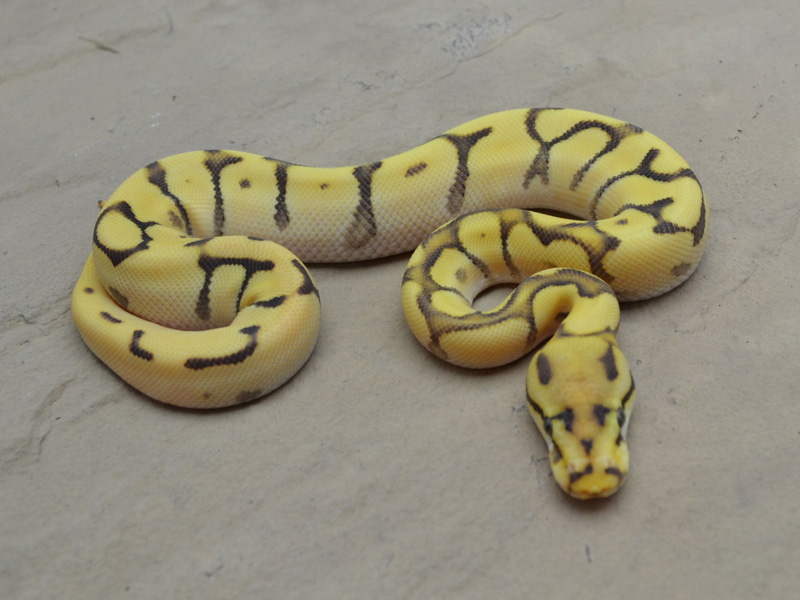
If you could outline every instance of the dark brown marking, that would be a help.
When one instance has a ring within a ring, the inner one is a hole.
[[[458,281],[462,283],[466,281],[467,277],[466,270],[462,267],[457,270],[457,271],[455,275]]]
[[[509,248],[509,239],[513,229],[516,224],[513,219],[502,218],[502,213],[499,213],[500,219],[500,230],[503,258],[504,262],[508,268],[510,273],[513,278],[518,278],[521,274],[520,270],[515,263],[511,252]]]
[[[129,347],[129,351],[136,357],[149,361],[153,359],[154,355],[150,352],[140,347],[140,340],[144,334],[144,330],[134,330]]]
[[[239,292],[235,309],[239,310],[244,292],[253,274],[260,271],[270,271],[275,267],[274,262],[267,260],[261,261],[248,258],[220,257],[213,257],[203,254],[198,258],[198,265],[205,273],[205,278],[203,286],[199,294],[195,312],[201,320],[208,320],[210,316],[210,297],[209,297],[211,282],[214,272],[219,267],[225,265],[237,265],[243,267],[245,272]]]
[[[693,245],[696,246],[702,241],[705,233],[706,211],[704,196],[702,196],[701,199],[700,215],[696,224],[690,231],[693,233]],[[701,195],[702,193],[702,187],[701,189]]]
[[[170,198],[179,212],[180,216],[180,221],[172,224],[177,228],[181,226],[187,235],[192,235],[192,227],[187,212],[180,199],[171,192],[166,181],[166,171],[160,163],[156,161],[150,164],[145,167],[148,173],[148,182],[159,188],[162,194]]]
[[[275,211],[273,217],[275,223],[279,230],[283,232],[289,224],[290,218],[286,203],[286,199],[288,179],[288,164],[280,162],[275,162],[275,176],[278,189],[278,194],[275,201]]]
[[[553,447],[551,451],[551,464],[555,464],[562,460],[563,456],[563,453],[557,443],[551,440],[553,444]]]
[[[545,419],[543,409],[534,401],[530,395],[526,393],[526,397],[529,404],[538,415],[543,419]]]
[[[241,162],[243,158],[239,156],[235,156],[219,150],[206,150],[207,157],[204,163],[205,166],[211,174],[215,200],[214,222],[215,228],[215,236],[223,235],[225,219],[224,200],[222,195],[221,184],[221,174],[223,169],[227,166]]]
[[[548,435],[548,436],[552,436],[553,431],[552,426],[552,418],[545,416],[543,418],[543,424],[545,431]]]
[[[234,401],[234,404],[240,404],[248,402],[256,399],[264,395],[264,392],[260,390],[256,390],[252,391],[243,391],[238,394],[237,395]]]
[[[602,428],[605,424],[606,416],[612,410],[600,404],[596,404],[593,408],[593,414],[596,420]]]
[[[574,413],[571,408],[567,408],[558,415],[552,418],[557,418],[561,419],[564,424],[566,432],[572,432],[572,429],[574,421]]]
[[[115,267],[132,255],[148,248],[152,237],[147,233],[147,229],[158,224],[156,221],[150,221],[144,222],[139,220],[128,202],[122,201],[102,211],[95,224],[93,235],[94,244],[106,255]],[[101,223],[110,213],[119,212],[126,219],[132,223],[139,229],[141,237],[141,242],[132,248],[122,249],[117,249],[111,248],[102,243],[99,238],[98,231]]]
[[[296,268],[300,271],[305,281],[297,291],[301,295],[307,295],[312,293],[316,294],[317,298],[319,299],[320,294],[313,282],[310,275],[304,265],[297,259],[293,259],[292,262]]]
[[[85,289],[84,287],[84,292],[88,294],[90,294],[94,293],[94,289],[90,287],[86,287]]]
[[[286,299],[285,295],[280,295],[264,301],[258,301],[253,304],[256,306],[266,308],[274,308],[279,306],[284,303]]]
[[[622,399],[621,404],[624,407],[631,398],[632,397],[635,390],[635,384],[633,379],[631,377],[631,384],[628,390]]]
[[[620,469],[616,467],[608,467],[605,469],[605,473],[616,476],[620,479],[624,479],[624,475]]]
[[[601,356],[600,360],[604,367],[607,379],[611,381],[615,380],[619,374],[616,364],[613,349],[613,347],[610,343],[605,354]]]
[[[587,455],[590,455],[593,445],[593,440],[591,439],[582,439],[581,442],[582,447],[583,446],[584,450]]]
[[[526,118],[526,128],[529,136],[539,144],[539,149],[528,170],[523,181],[523,188],[528,189],[530,184],[538,176],[544,185],[549,184],[550,152],[553,146],[572,137],[581,132],[591,129],[599,129],[605,132],[609,138],[605,146],[576,171],[569,188],[575,190],[593,164],[603,156],[616,148],[625,137],[632,134],[641,133],[642,129],[632,124],[612,125],[596,120],[579,121],[562,134],[548,141],[543,139],[537,129],[536,121],[540,113],[548,109],[531,109]]]
[[[674,276],[678,277],[683,276],[686,272],[690,270],[692,266],[690,263],[681,263],[681,264],[674,266],[671,271]]]
[[[405,174],[405,177],[411,177],[420,173],[425,170],[429,165],[425,162],[421,162],[408,168]]]
[[[377,226],[372,205],[372,175],[382,166],[381,161],[367,165],[354,167],[353,174],[358,183],[359,191],[359,202],[353,214],[353,218],[347,229],[345,236],[348,244],[354,248],[362,247],[377,235]]]
[[[569,223],[556,228],[550,228],[540,225],[531,212],[525,212],[522,221],[540,241],[543,245],[548,246],[555,241],[562,240],[567,240],[582,248],[588,258],[592,274],[609,283],[614,282],[614,277],[606,271],[603,263],[606,255],[620,246],[622,240],[599,229],[595,221]],[[599,235],[603,242],[602,250],[598,250],[586,243],[580,236],[580,229],[590,228]],[[571,230],[578,230],[579,234],[573,234]]]
[[[245,189],[251,188],[251,184],[250,180],[245,178],[246,179],[243,179],[239,182],[240,188]]]
[[[167,214],[167,216],[172,226],[177,229],[179,228],[183,228],[183,223],[179,216],[170,210]]]
[[[540,352],[537,357],[536,365],[539,380],[542,385],[548,385],[552,377],[552,370],[548,357],[542,352]]]
[[[110,314],[108,312],[102,311],[101,310],[100,315],[104,320],[105,320],[111,323],[117,324],[122,322],[121,320],[114,317]]]
[[[620,208],[618,212],[628,209],[633,209],[651,216],[656,222],[653,228],[653,232],[657,234],[674,234],[680,232],[692,232],[687,228],[668,221],[662,215],[664,209],[674,203],[674,199],[670,197],[657,200],[648,205],[627,204]]]
[[[327,189],[329,186],[329,184],[327,183],[324,183],[320,184],[320,189],[323,190]]]
[[[549,182],[549,159],[550,145],[545,142],[539,133],[536,127],[536,119],[543,109],[531,109],[526,118],[526,127],[528,135],[539,144],[539,149],[526,174],[522,184],[524,189],[528,189],[531,183],[536,177],[540,177],[541,181],[546,186]]]
[[[587,129],[600,129],[608,135],[608,140],[605,146],[591,158],[574,174],[570,189],[576,190],[587,172],[601,157],[617,148],[623,139],[644,132],[641,128],[631,124],[613,125],[595,120],[579,121],[559,136],[545,142],[536,128],[536,120],[543,109],[531,109],[526,119],[527,131],[531,138],[539,144],[539,149],[528,170],[523,181],[523,186],[526,190],[532,181],[538,176],[545,185],[549,183],[549,173],[550,151],[553,146]],[[631,170],[619,173],[611,177],[596,190],[590,205],[590,219],[596,219],[597,207],[601,197],[609,187],[618,181],[630,176],[641,176],[658,182],[670,182],[683,177],[698,179],[690,168],[684,168],[672,173],[660,173],[652,169],[652,164],[660,152],[659,148],[651,148],[637,167]],[[699,244],[705,233],[705,203],[701,200],[701,213],[696,225],[690,229],[684,228],[662,220],[659,212],[655,233],[671,234],[680,231],[690,231],[694,237],[694,245]],[[626,208],[638,208],[638,205],[628,205],[618,212]],[[619,220],[617,224],[624,225],[627,220]]]
[[[697,177],[691,169],[684,168],[672,173],[660,173],[652,169],[652,164],[661,152],[658,148],[651,148],[636,168],[631,170],[622,172],[611,177],[598,188],[590,204],[590,213],[592,219],[596,218],[596,210],[600,199],[607,189],[618,181],[631,176],[640,176],[654,181],[669,182],[685,177],[693,179],[697,182]],[[667,205],[674,201],[670,197],[657,201],[650,205],[644,206],[633,204],[625,205],[617,211],[617,215],[627,208],[634,208],[653,215],[660,220],[660,224],[666,223],[661,217],[660,211]],[[703,230],[699,232],[701,239],[704,231],[704,214],[705,210],[704,203],[702,203],[700,220],[703,221]],[[647,207],[655,207],[656,213],[651,212]],[[689,231],[687,228],[679,227],[680,231]],[[698,232],[694,231],[696,246]],[[678,226],[671,224],[674,228]]]
[[[201,246],[205,245],[209,242],[215,238],[198,238],[184,244],[184,247]]]
[[[572,269],[565,269],[557,276],[542,277],[537,275],[528,278],[527,282],[513,290],[503,307],[489,316],[482,313],[467,318],[450,316],[435,310],[432,299],[435,293],[441,290],[462,295],[459,290],[437,284],[431,276],[431,272],[443,252],[454,249],[462,253],[488,278],[490,274],[489,266],[465,249],[458,239],[458,228],[462,218],[457,218],[423,244],[432,245],[423,263],[408,269],[404,275],[404,281],[420,281],[424,286],[424,291],[417,296],[417,305],[421,313],[425,315],[430,337],[429,350],[437,356],[445,359],[447,355],[439,342],[443,336],[453,332],[469,330],[479,326],[487,326],[503,322],[509,319],[527,319],[530,331],[528,342],[532,350],[537,334],[537,325],[529,310],[520,313],[519,305],[530,306],[536,295],[548,288],[562,286],[574,287],[580,297],[596,297],[601,294],[613,294],[609,287],[587,273]],[[560,328],[557,335],[569,335]]]
[[[455,176],[455,180],[449,191],[447,199],[447,209],[450,214],[455,215],[461,211],[465,199],[466,187],[467,181],[470,173],[468,163],[469,154],[472,148],[483,138],[489,135],[492,131],[491,126],[468,135],[445,134],[441,137],[448,140],[456,147],[458,164]]]
[[[569,477],[570,483],[574,483],[578,480],[585,475],[591,474],[593,471],[593,466],[589,463],[582,472],[576,472],[570,473]]]
[[[240,329],[240,333],[247,335],[251,338],[242,349],[230,354],[218,357],[206,358],[193,358],[187,359],[183,366],[193,370],[200,370],[206,368],[215,366],[230,365],[241,363],[254,353],[258,343],[257,335],[260,327],[256,325]]]
[[[126,296],[125,296],[114,287],[109,287],[108,292],[117,303],[124,308],[127,309],[129,302]]]

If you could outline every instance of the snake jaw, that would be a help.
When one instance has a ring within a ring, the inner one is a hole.
[[[627,474],[628,468],[628,452],[627,445],[623,442],[613,454],[604,454],[595,456],[588,460],[578,458],[570,461],[562,460],[556,463],[552,462],[553,455],[551,453],[551,467],[557,482],[564,492],[575,498],[582,499],[601,498],[611,496],[619,490]]]
[[[551,437],[552,445],[549,453],[551,468],[559,487],[570,496],[581,499],[601,498],[610,496],[619,490],[628,472],[629,456],[627,445],[623,440],[618,443],[612,438],[613,430],[618,429],[616,425],[609,427],[609,431],[602,431],[593,438],[581,439],[562,428]],[[618,433],[614,437],[620,437]]]

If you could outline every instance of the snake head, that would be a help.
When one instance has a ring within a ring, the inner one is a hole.
[[[610,332],[586,337],[554,337],[545,347],[535,354],[528,372],[527,389],[529,411],[548,445],[551,468],[558,485],[569,495],[582,499],[608,497],[619,489],[628,471],[629,457],[625,436],[635,394],[634,384],[627,362]]]

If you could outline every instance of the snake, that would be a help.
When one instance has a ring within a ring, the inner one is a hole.
[[[180,407],[202,409],[228,407],[262,397],[290,379],[310,357],[320,331],[320,293],[305,263],[361,261],[413,251],[401,283],[401,306],[414,337],[436,357],[462,367],[492,369],[533,352],[526,380],[527,408],[546,443],[554,480],[565,493],[580,499],[610,496],[619,489],[630,468],[626,437],[636,390],[627,360],[616,343],[620,313],[618,302],[653,298],[679,285],[694,272],[704,251],[709,213],[698,177],[680,155],[663,140],[637,126],[618,119],[576,109],[538,108],[508,110],[473,119],[412,149],[380,161],[348,167],[310,167],[236,150],[204,150],[176,154],[151,163],[126,179],[101,206],[92,234],[92,249],[72,293],[72,315],[81,336],[93,353],[127,383],[153,399]],[[508,282],[517,286],[496,308],[479,312],[472,303],[483,290]]]

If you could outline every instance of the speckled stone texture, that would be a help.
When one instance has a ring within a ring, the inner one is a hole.
[[[6,0],[0,22],[0,202],[0,357],[0,597],[9,599],[178,598],[296,599],[785,598],[800,596],[800,482],[795,458],[800,448],[798,157],[800,74],[796,41],[800,6],[795,0],[750,2],[480,1],[236,1]],[[172,409],[150,401],[115,377],[85,348],[69,316],[69,295],[88,252],[98,203],[132,172],[157,158],[192,149],[228,147],[313,165],[364,164],[409,148],[471,118],[508,108],[550,105],[580,108],[628,120],[662,137],[686,158],[703,184],[710,207],[710,236],[705,258],[693,278],[667,296],[623,307],[620,345],[630,359],[639,392],[629,436],[633,470],[621,492],[606,502],[580,503],[565,496],[551,478],[544,444],[525,409],[524,380],[528,360],[484,373],[451,368],[420,348],[403,321],[398,291],[408,255],[364,264],[311,266],[324,303],[320,344],[304,370],[270,397],[233,410],[204,413]]]

